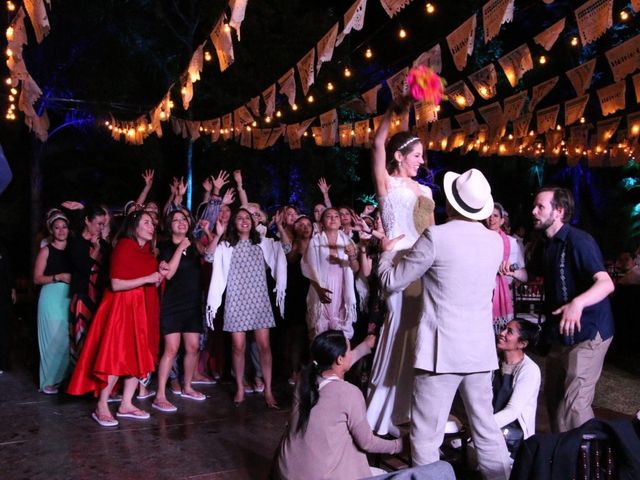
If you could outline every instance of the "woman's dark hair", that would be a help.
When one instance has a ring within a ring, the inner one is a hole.
[[[232,216],[229,222],[226,233],[226,239],[231,246],[235,246],[240,241],[239,236],[236,225],[236,218],[240,212],[244,212],[248,214],[251,222],[251,229],[249,235],[249,239],[253,245],[257,245],[261,242],[261,238],[259,233],[256,229],[254,220],[252,215],[247,209],[243,208],[239,208]]]
[[[101,216],[106,216],[107,212],[105,208],[101,206],[97,205],[89,205],[84,208],[85,218],[89,221],[93,221],[96,217]]]
[[[421,142],[419,138],[407,131],[403,131],[397,133],[390,138],[385,148],[386,156],[386,166],[387,170],[390,174],[396,171],[399,166],[399,162],[395,159],[395,154],[398,150],[403,155],[409,154],[413,149],[417,142]]]
[[[295,227],[297,223],[305,220],[309,222],[311,226],[312,230],[312,235],[313,233],[313,221],[309,216],[305,215],[301,215],[294,221],[293,226],[293,235],[294,239],[297,239],[297,234],[295,228]]]
[[[168,214],[165,218],[165,223],[164,227],[167,233],[171,235],[171,228],[173,220],[176,214],[182,214],[187,220],[189,227],[187,232],[187,236],[191,238],[191,233],[192,235],[194,221],[189,211],[181,208],[173,211]]]
[[[153,220],[149,213],[142,210],[138,210],[140,211],[135,211],[126,216],[123,222],[119,232],[116,238],[119,240],[123,238],[128,238],[136,241],[136,230],[143,216],[148,216],[153,222]],[[154,240],[155,238],[155,231],[154,229]]]
[[[337,213],[339,216],[339,211],[337,208],[333,207],[327,207],[323,212],[320,219],[320,224],[323,224],[325,217],[329,211],[333,211]]]
[[[296,432],[300,432],[304,434],[306,430],[311,410],[317,404],[319,397],[319,387],[317,379],[323,371],[329,370],[338,357],[346,355],[348,344],[343,332],[338,330],[328,330],[315,337],[310,347],[312,362],[303,370],[299,387],[298,421],[296,427]]]
[[[537,344],[539,333],[539,329],[538,325],[521,318],[516,317],[511,320],[517,322],[518,326],[519,333],[518,340],[527,342],[527,347],[526,345],[525,350]]]

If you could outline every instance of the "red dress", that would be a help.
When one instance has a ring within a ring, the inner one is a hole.
[[[157,289],[152,283],[129,290],[115,292],[107,289],[90,327],[76,367],[67,390],[69,394],[80,395],[93,391],[96,396],[106,387],[108,375],[144,377],[155,369],[159,345],[159,303]],[[148,243],[140,247],[137,241],[125,238],[118,241],[112,255],[110,276],[115,279],[128,280],[143,277],[157,271],[158,264]]]

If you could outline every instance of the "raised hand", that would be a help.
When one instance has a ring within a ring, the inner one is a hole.
[[[226,171],[222,170],[221,170],[215,178],[213,178],[213,184],[214,190],[215,192],[219,192],[222,188],[224,185],[228,183],[229,175]]]
[[[219,238],[223,236],[226,230],[227,226],[227,224],[222,222],[220,218],[218,218],[216,222],[215,228],[216,232],[216,236]]]
[[[66,201],[61,203],[61,206],[69,210],[79,210],[84,208],[84,206],[82,203],[75,201]]]
[[[178,196],[182,197],[185,195],[187,188],[187,182],[185,182],[184,177],[181,177],[177,185],[177,192]]]
[[[171,182],[170,185],[170,192],[173,196],[177,195],[178,191],[178,187],[179,181],[177,177],[173,177]]]
[[[233,171],[233,178],[237,185],[242,186],[243,181],[242,177],[241,170],[238,169]]]
[[[222,203],[226,205],[228,205],[232,204],[235,200],[235,190],[231,188],[228,188],[225,192],[222,199]]]
[[[327,184],[326,180],[324,177],[320,177],[318,181],[318,187],[322,193],[324,195],[328,194],[329,191],[331,187],[331,185]]]
[[[149,188],[152,186],[154,175],[154,170],[152,169],[146,169],[142,174],[145,184],[145,186]]]

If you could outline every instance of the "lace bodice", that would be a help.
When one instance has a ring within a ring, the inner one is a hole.
[[[421,195],[417,197],[413,189],[406,185],[405,180],[390,175],[387,195],[379,199],[381,210],[381,217],[384,229],[388,238],[394,238],[402,234],[406,235],[395,245],[395,250],[402,250],[410,248],[415,242],[420,234],[430,225],[434,223],[434,213],[435,204],[431,198],[429,187],[418,184]]]

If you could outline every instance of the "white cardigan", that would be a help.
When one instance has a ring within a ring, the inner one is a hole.
[[[216,248],[213,258],[212,272],[208,295],[206,310],[207,325],[212,331],[214,328],[214,318],[221,303],[223,294],[226,288],[231,261],[234,248],[227,241],[223,241]],[[269,238],[262,238],[259,245],[262,250],[265,262],[270,269],[272,276],[276,282],[276,303],[282,316],[284,314],[284,303],[287,279],[287,269],[286,258],[282,249],[281,243]]]
[[[500,429],[517,419],[526,439],[535,433],[535,423],[538,397],[541,381],[541,373],[537,364],[529,357],[525,354],[523,361],[518,365],[514,371],[513,384],[513,391],[508,403],[502,410],[494,414],[494,418]]]

